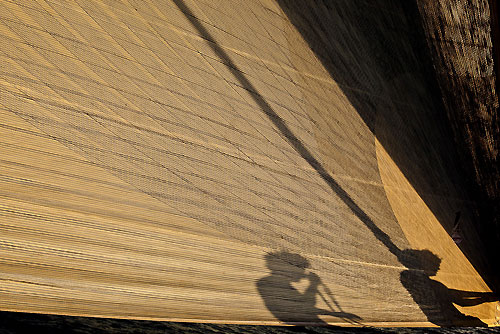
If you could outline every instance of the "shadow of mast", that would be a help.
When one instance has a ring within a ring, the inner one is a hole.
[[[184,2],[183,0],[172,0],[198,32],[206,41],[216,55],[220,58],[244,89],[248,91],[253,99],[286,140],[303,159],[310,165],[349,208],[393,254],[396,254],[399,250],[390,240],[389,236],[375,225],[371,218],[360,208],[348,194],[333,178],[322,165],[293,133],[283,120],[257,91],[257,90],[239,69],[229,56],[218,44],[212,36]]]
[[[400,277],[401,282],[424,313],[429,321],[440,326],[446,326],[455,325],[455,320],[459,326],[486,326],[481,320],[474,317],[466,316],[458,311],[452,303],[457,303],[464,306],[469,306],[491,301],[497,300],[497,296],[491,293],[479,293],[449,289],[441,283],[429,278],[437,273],[441,259],[428,250],[399,249],[392,241],[389,235],[382,231],[372,220],[354,201],[349,195],[333,178],[322,165],[293,133],[283,120],[257,91],[251,83],[238,68],[228,55],[219,45],[198,19],[186,5],[183,0],[172,0],[199,33],[208,43],[214,53],[220,58],[244,89],[248,91],[253,99],[296,152],[312,167],[364,225],[368,227],[377,239],[382,242],[387,249],[398,258],[398,260],[405,268]],[[436,299],[434,292],[438,295],[440,299]]]

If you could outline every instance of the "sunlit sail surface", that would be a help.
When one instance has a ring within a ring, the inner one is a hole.
[[[380,64],[380,51],[372,48],[366,31],[360,30],[356,4],[339,2],[338,8],[300,8],[286,1],[82,1],[43,0],[13,2],[0,0],[0,183],[0,310],[123,318],[265,324],[408,325],[491,325],[495,323],[495,296],[450,235],[458,211],[465,244],[478,244],[469,210],[472,205],[452,167],[453,160],[446,153],[453,143],[443,135],[425,79],[410,57]],[[312,28],[318,10],[328,14],[329,30],[323,33]],[[378,13],[404,26],[403,11]],[[380,22],[379,28],[391,30],[391,22]],[[328,59],[314,45],[324,44]],[[481,259],[480,249],[472,255]]]

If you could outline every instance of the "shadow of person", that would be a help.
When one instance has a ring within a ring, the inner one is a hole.
[[[373,11],[373,8],[383,8],[382,4],[390,2],[380,0],[376,3],[365,2],[366,10],[360,10],[360,1],[321,2],[322,6],[313,6],[309,2],[294,0],[279,0],[278,3],[290,20],[308,42],[334,80],[345,88],[344,93],[372,132],[376,132],[377,113],[390,108],[374,108],[378,101],[385,99],[379,90],[400,73],[410,73],[421,67],[418,62],[414,62],[425,48],[425,38],[409,38],[424,42],[407,48],[408,38],[396,32],[413,31],[413,25],[406,29],[396,29],[392,26],[380,30],[382,22],[393,22],[376,14],[394,12],[390,10]],[[212,50],[223,62],[242,87],[252,93],[251,97],[296,152],[316,171],[332,190],[356,216],[399,260],[407,268],[401,275],[401,281],[432,323],[436,324],[461,323],[485,325],[479,319],[463,315],[453,306],[453,302],[467,306],[479,304],[495,297],[491,294],[482,294],[450,289],[429,277],[438,272],[440,259],[429,251],[400,250],[341,186],[307,147],[295,135],[288,125],[276,112],[233,61],[226,51],[216,43],[214,38],[182,0],[172,0],[202,37],[208,41]],[[316,308],[316,298],[321,295],[327,304],[325,296],[318,291],[321,284],[326,288],[317,275],[305,272],[310,263],[300,255],[283,252],[266,255],[267,264],[271,274],[257,281],[257,287],[267,307],[276,318],[286,323],[305,322],[309,323],[326,324],[318,315],[330,315],[354,322],[359,317],[342,311],[337,312]],[[428,137],[420,138],[419,133],[442,132],[442,128],[434,129],[431,125],[440,124],[444,117],[430,118],[435,110],[429,107],[429,113],[424,113],[428,108],[427,102],[415,112],[408,113],[405,106],[398,115],[406,122],[386,122],[387,133],[392,135],[381,143],[416,189],[435,170],[434,160],[429,159],[427,174],[413,168],[420,166],[418,162],[429,154]],[[398,81],[396,87],[404,88],[402,94],[396,94],[394,102],[413,95],[415,88],[428,86],[429,80],[423,80],[418,86],[412,85],[406,88],[399,82],[416,82],[416,75],[408,80]],[[437,216],[441,209],[440,201],[433,204],[436,196],[424,186],[418,193],[429,207],[436,206],[439,210],[432,210]],[[400,123],[414,124],[411,128],[415,137],[402,142]],[[424,258],[430,254],[434,265],[427,272],[418,258]],[[448,145],[434,145],[433,150],[442,146],[443,157],[448,156],[454,146],[450,141]],[[309,280],[309,285],[302,293],[292,284],[303,279]],[[442,314],[451,311],[453,322],[439,320],[435,314]],[[422,146],[422,154],[413,154],[414,159],[409,159],[409,152],[417,152],[415,142]],[[438,297],[431,300],[426,297],[426,291],[434,291]],[[412,14],[418,14],[418,9],[408,1]],[[404,15],[398,19],[401,23],[415,15]],[[439,135],[439,142],[451,137]],[[366,96],[378,96],[375,102]],[[440,181],[442,175],[436,175],[435,180]],[[373,72],[379,66],[383,70]],[[412,145],[397,145],[404,142]],[[440,153],[435,161],[440,161]],[[381,60],[384,64],[376,66]],[[359,24],[362,19],[366,24]],[[377,55],[373,60],[371,54]],[[376,78],[384,78],[381,82]]]
[[[323,315],[327,315],[337,317],[349,322],[356,322],[361,319],[356,315],[344,312],[342,310],[327,287],[323,284],[319,276],[312,272],[307,270],[310,266],[309,261],[301,255],[285,252],[268,253],[265,257],[267,267],[270,271],[270,274],[258,280],[256,284],[258,290],[268,310],[279,320],[287,324],[298,325],[329,325],[318,316]],[[316,307],[317,297],[322,298],[325,303],[332,309],[330,310],[323,309]],[[303,280],[307,280],[307,286],[303,292],[293,285]],[[319,288],[322,284],[327,293],[322,293]],[[334,311],[331,302],[336,305],[339,311]]]
[[[482,327],[488,325],[476,317],[465,315],[458,310],[454,304],[462,306],[472,306],[487,302],[496,301],[498,297],[493,293],[489,292],[479,292],[463,291],[449,288],[440,282],[430,278],[436,275],[440,267],[441,259],[429,250],[420,250],[406,249],[398,252],[398,259],[407,269],[401,272],[400,277],[401,283],[407,290],[430,322],[439,326],[447,327],[452,326],[461,326]]]

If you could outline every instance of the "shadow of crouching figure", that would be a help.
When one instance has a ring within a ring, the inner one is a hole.
[[[265,257],[267,267],[270,271],[269,275],[258,280],[256,284],[259,292],[268,310],[279,320],[287,324],[296,325],[317,325],[324,326],[329,325],[318,316],[321,315],[328,315],[343,319],[347,322],[355,322],[361,318],[353,314],[343,312],[327,288],[322,282],[318,275],[312,272],[306,270],[310,265],[309,261],[301,255],[285,252],[268,253]],[[299,291],[293,284],[305,279],[308,281],[307,286],[303,292]],[[317,308],[316,304],[318,296],[332,309],[330,310]],[[326,295],[318,289],[322,284],[326,292]],[[334,311],[331,302],[336,305],[339,311]]]
[[[421,250],[405,249],[398,253],[398,260],[408,269],[401,272],[400,277],[401,283],[411,295],[413,299],[419,306],[430,322],[439,326],[447,327],[454,326],[482,327],[488,325],[476,317],[465,315],[458,310],[454,304],[462,306],[472,306],[487,302],[497,301],[498,297],[494,293],[488,292],[479,292],[463,291],[449,288],[430,277],[436,275],[440,267],[441,259],[429,250]]]

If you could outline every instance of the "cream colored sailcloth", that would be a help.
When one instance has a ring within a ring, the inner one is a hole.
[[[319,40],[338,52],[330,65],[319,55],[290,12],[297,8],[285,1],[102,0],[0,0],[0,310],[120,318],[256,324],[312,324],[418,326],[446,325],[444,307],[455,316],[454,324],[495,324],[495,302],[487,285],[470,262],[483,256],[471,246],[467,257],[449,236],[456,212],[462,210],[461,227],[465,246],[478,244],[469,208],[474,205],[447,171],[451,168],[434,149],[418,157],[418,147],[431,147],[427,141],[441,142],[441,133],[423,120],[410,124],[401,115],[422,115],[433,107],[421,75],[403,72],[386,79],[377,68],[357,61],[357,53],[369,52],[353,22],[345,20],[357,7],[349,1],[338,2],[338,8],[305,8],[303,22],[314,23],[314,12],[328,13],[336,39]],[[409,149],[405,162],[389,147],[395,143]],[[424,252],[440,262],[435,272],[425,266]],[[333,74],[343,71],[360,82],[356,87]],[[449,296],[467,290],[469,305]],[[402,15],[396,10],[380,12],[395,20]],[[371,105],[373,122],[359,108]],[[409,173],[408,164],[432,173]],[[422,294],[430,285],[440,289]]]

